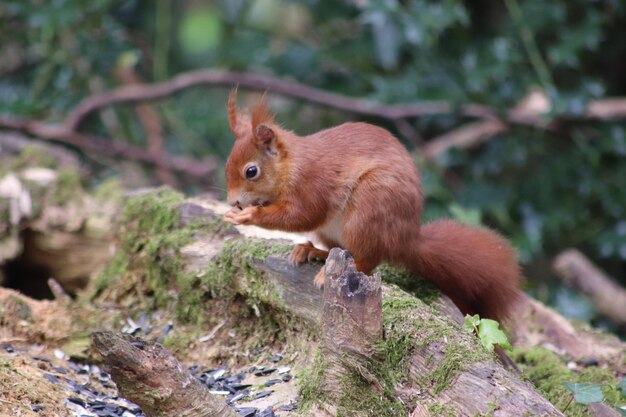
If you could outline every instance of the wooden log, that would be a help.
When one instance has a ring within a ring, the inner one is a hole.
[[[418,410],[436,410],[441,407],[459,416],[493,412],[496,405],[495,415],[562,415],[552,405],[525,382],[504,369],[489,355],[477,356],[472,353],[484,350],[475,337],[465,333],[458,324],[459,312],[444,296],[431,301],[429,306],[420,302],[412,295],[400,290],[395,286],[382,284],[383,312],[394,305],[404,305],[397,319],[384,313],[385,337],[382,341],[386,343],[393,337],[406,342],[409,347],[404,364],[408,371],[406,379],[393,387],[400,399],[414,405],[407,410],[422,416]],[[327,312],[322,309],[324,301],[322,293],[313,286],[313,278],[322,265],[306,265],[294,267],[281,255],[259,256],[245,250],[246,238],[241,236],[233,238],[243,242],[240,257],[247,259],[245,268],[254,268],[255,286],[264,286],[264,292],[273,296],[261,300],[293,317],[302,319],[310,326],[324,328]],[[605,359],[615,364],[623,360],[624,344],[613,338],[594,338],[592,332],[571,327],[571,336],[596,340],[599,346],[607,345]],[[182,250],[184,262],[200,275],[212,261],[202,254],[204,246],[196,241]],[[234,274],[232,285],[236,292],[244,296],[259,299],[259,295],[251,292],[249,278],[244,271]],[[212,254],[220,254],[220,244],[210,237]],[[548,331],[540,342],[549,344],[551,337],[558,339],[558,334]],[[256,235],[253,226],[236,228],[246,235]],[[334,407],[324,407],[321,413],[325,415],[335,415]],[[530,301],[520,309],[522,316],[534,303]],[[284,241],[265,241],[267,245],[284,245]],[[382,353],[378,352],[370,358],[380,362]],[[330,356],[326,350],[321,356],[325,359]],[[351,335],[342,339],[352,340],[356,337]],[[338,390],[339,385],[335,384],[330,387]],[[533,338],[522,339],[532,343]]]
[[[341,386],[345,391],[345,375],[351,371],[370,382],[374,391],[381,391],[381,381],[375,382],[376,374],[368,371],[371,364],[363,365],[368,361],[379,361],[372,347],[373,339],[380,339],[381,319],[386,320],[386,335],[408,342],[405,362],[408,367],[408,382],[394,388],[398,393],[406,392],[409,387],[420,392],[418,403],[428,408],[442,403],[457,416],[489,413],[493,403],[509,415],[521,414],[555,416],[563,415],[527,384],[506,370],[489,354],[479,355],[480,360],[473,359],[467,352],[483,350],[476,338],[466,333],[452,317],[438,317],[446,309],[431,308],[394,286],[381,285],[375,280],[357,272],[351,259],[344,251],[333,251],[327,274],[328,283],[324,293],[324,309],[321,315],[313,313],[316,305],[320,305],[322,293],[313,286],[313,279],[319,268],[289,266],[287,259],[274,256],[253,260],[252,265],[263,274],[255,277],[270,286],[275,297],[265,300],[273,305],[316,326],[321,325],[325,333],[321,357],[330,365],[324,368],[330,393],[330,404],[343,395]],[[381,290],[386,303],[404,306],[399,315],[408,320],[396,324],[393,317],[380,317],[376,298]],[[249,295],[246,274],[235,274],[234,287],[244,296]],[[298,287],[307,305],[303,307],[295,292]],[[363,296],[354,296],[355,288],[363,292]],[[292,278],[298,276],[297,285]],[[197,259],[192,263],[198,268]],[[334,414],[324,407],[326,413]]]
[[[553,263],[553,267],[558,276],[569,285],[589,298],[598,311],[622,327],[626,327],[626,290],[622,286],[592,263],[586,256],[579,251],[574,249],[570,249],[563,252],[557,256]]]
[[[143,412],[149,417],[237,417],[236,413],[220,398],[213,396],[204,385],[190,374],[176,359],[172,354],[159,344],[149,344],[129,336],[123,338],[110,332],[94,332],[92,336],[93,346],[103,358],[105,364],[123,396],[141,406]]]

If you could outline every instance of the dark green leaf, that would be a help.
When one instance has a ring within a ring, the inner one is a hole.
[[[604,396],[602,392],[600,384],[591,384],[569,383],[564,384],[574,395],[576,402],[582,404],[598,403],[604,401]]]

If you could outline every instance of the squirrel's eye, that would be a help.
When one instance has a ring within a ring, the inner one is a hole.
[[[248,180],[255,179],[259,176],[260,172],[259,168],[255,165],[251,165],[245,169],[245,175]]]

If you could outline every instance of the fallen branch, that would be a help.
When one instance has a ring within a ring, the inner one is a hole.
[[[236,413],[227,405],[225,401],[210,394],[206,387],[189,373],[168,350],[158,344],[149,344],[129,336],[123,338],[110,332],[93,332],[92,337],[93,346],[102,357],[121,394],[126,398],[141,406],[143,412],[149,417],[237,417]]]
[[[217,164],[215,160],[211,159],[199,161],[185,157],[170,156],[99,137],[91,135],[78,133],[67,128],[63,125],[48,124],[32,120],[9,117],[0,117],[0,128],[17,131],[47,140],[55,141],[74,146],[84,151],[113,158],[122,158],[150,164],[162,168],[176,171],[197,179],[206,179],[215,171]]]
[[[431,140],[422,147],[422,154],[428,159],[435,160],[441,155],[452,148],[468,149],[476,146],[488,140],[494,136],[507,130],[507,125],[497,120],[487,120],[470,123],[459,128],[445,133]]]
[[[626,290],[613,279],[604,273],[579,251],[574,249],[570,249],[563,252],[554,260],[553,267],[558,277],[565,281],[569,285],[589,298],[598,311],[619,325],[626,326]]]
[[[81,164],[79,159],[76,154],[61,146],[48,143],[37,144],[27,137],[19,133],[0,132],[0,154],[4,158],[14,157],[21,154],[27,148],[35,148],[42,154],[50,155],[54,160],[58,161],[59,166],[69,169],[80,170],[85,168]]]

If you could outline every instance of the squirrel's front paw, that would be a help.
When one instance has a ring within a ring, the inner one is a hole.
[[[224,216],[224,221],[236,225],[241,225],[250,224],[254,223],[254,217],[258,214],[259,208],[258,206],[250,206],[240,210],[234,208],[227,212]]]

